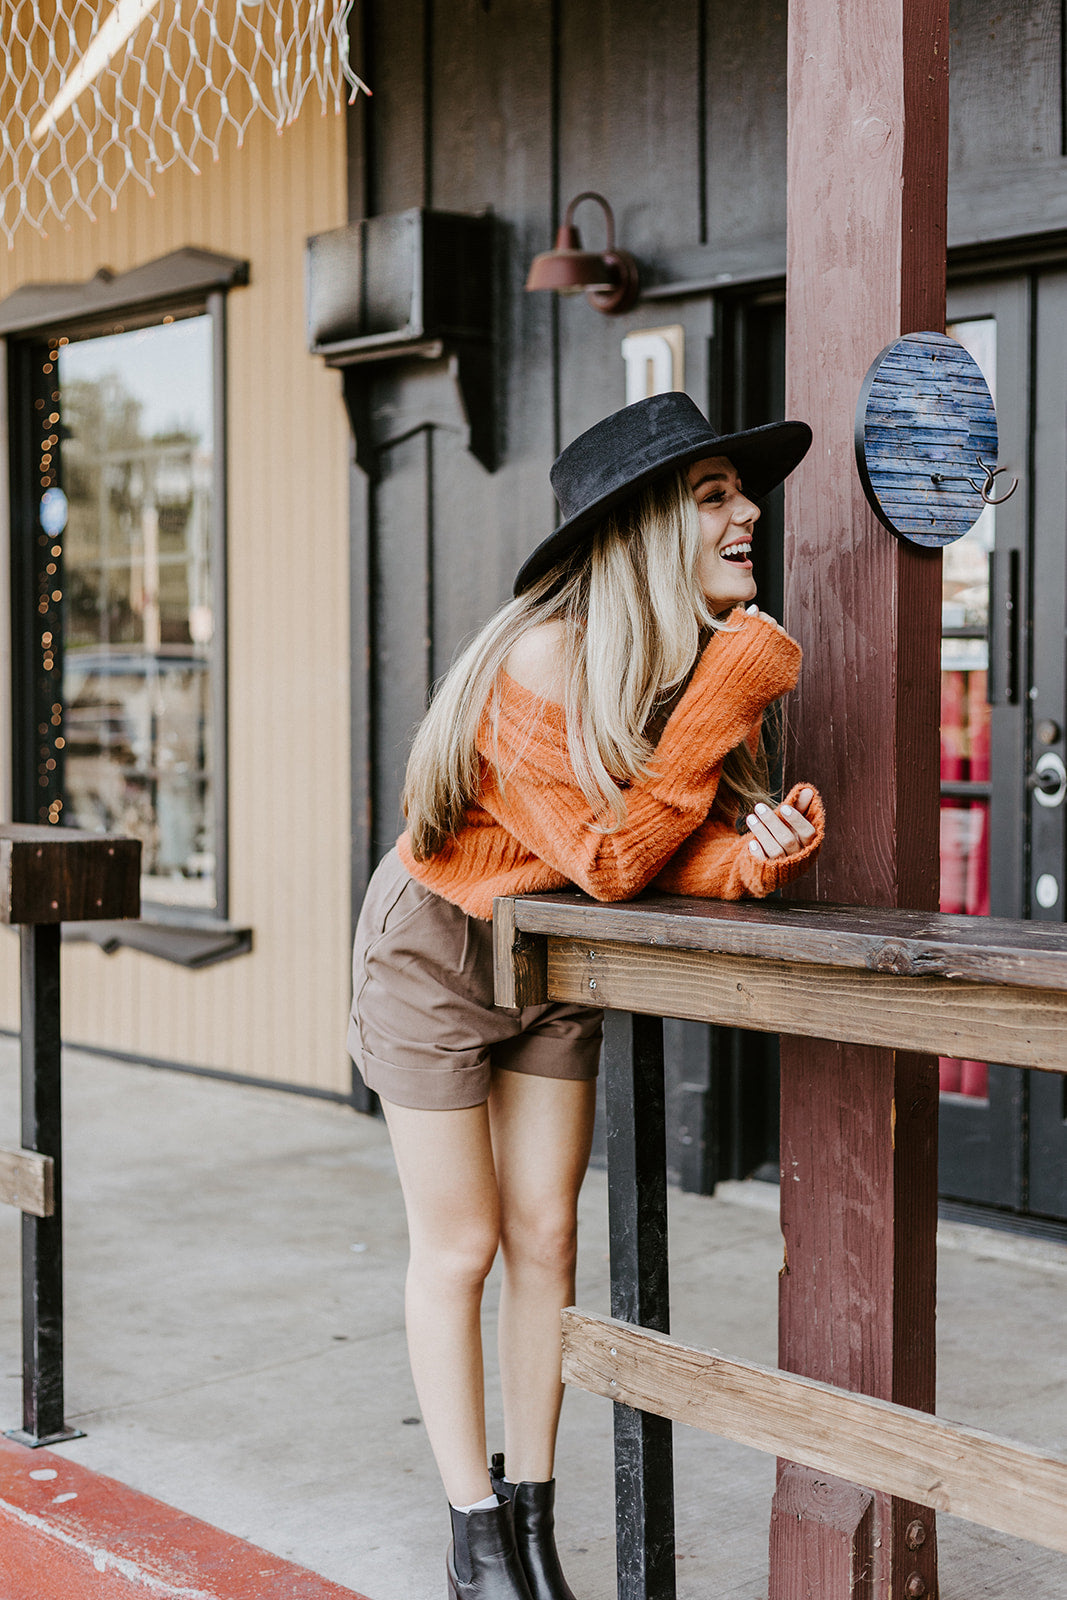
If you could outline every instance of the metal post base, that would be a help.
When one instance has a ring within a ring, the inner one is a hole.
[[[87,1436],[83,1430],[66,1427],[60,1431],[40,1436],[33,1435],[22,1429],[5,1430],[3,1436],[32,1449],[50,1446]]]

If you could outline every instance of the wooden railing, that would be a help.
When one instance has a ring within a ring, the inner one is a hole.
[[[64,1422],[61,1113],[60,948],[62,922],[139,917],[140,841],[51,826],[0,825],[0,921],[20,926],[21,956],[21,1149],[0,1151],[0,1200],[22,1211],[23,1426],[8,1435],[34,1447],[79,1435]]]
[[[564,1378],[616,1402],[616,1495],[619,1595],[625,1600],[668,1600],[675,1594],[670,1425],[679,1420],[847,1481],[1067,1552],[1067,1461],[898,1404],[680,1344],[669,1333],[661,1022],[664,1016],[1067,1072],[1067,931],[1048,925],[871,908],[772,903],[729,903],[662,897],[609,906],[567,893],[498,899],[494,911],[497,1004],[517,1007],[556,999],[606,1007],[606,1081],[612,1281],[611,1318],[564,1312]],[[903,1540],[917,1570],[902,1574],[899,1592],[917,1600],[929,1591],[919,1565],[927,1525],[915,1518]]]

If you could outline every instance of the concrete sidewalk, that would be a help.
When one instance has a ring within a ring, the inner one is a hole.
[[[89,1435],[56,1452],[376,1600],[433,1600],[442,1595],[447,1518],[409,1376],[403,1334],[404,1221],[385,1127],[330,1103],[68,1053],[64,1056],[68,1419]],[[940,1260],[940,1413],[1067,1454],[1067,1248],[954,1225],[945,1230]],[[672,1196],[673,1331],[682,1339],[774,1365],[777,1279],[782,1256],[773,1189],[729,1184],[721,1197]],[[774,1460],[680,1427],[675,1433],[680,1597],[755,1600],[766,1595],[767,1532]],[[578,1600],[609,1600],[614,1594],[611,1407],[575,1390],[565,1405],[558,1466],[560,1546]],[[1062,1600],[1067,1593],[1067,1558],[941,1517],[942,1600]],[[18,1214],[0,1207],[0,1427],[20,1423]],[[607,1311],[606,1185],[594,1172],[583,1190],[579,1305]],[[17,1144],[17,1043],[0,1040],[0,1145]],[[490,1400],[490,1443],[500,1440],[499,1412]],[[487,1366],[494,1365],[492,1315],[487,1311]]]

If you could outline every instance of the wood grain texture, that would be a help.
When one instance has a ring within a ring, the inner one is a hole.
[[[515,901],[511,896],[494,900],[493,930],[495,1005],[512,1008],[544,1003],[547,999],[545,956],[546,952],[545,941],[517,932],[514,915]]]
[[[946,185],[947,0],[900,0],[894,4],[851,7],[827,30],[824,7],[813,0],[792,0],[789,13],[790,109],[786,415],[808,418],[816,431],[816,446],[786,484],[787,627],[806,649],[801,682],[789,705],[790,767],[797,778],[809,773],[827,798],[833,834],[813,873],[796,885],[796,898],[935,907],[937,890],[938,666],[941,566],[935,555],[889,538],[866,504],[853,462],[853,415],[863,377],[878,351],[906,332],[943,330]]]
[[[911,977],[934,976],[969,982],[1067,990],[1067,932],[1062,926],[1002,918],[975,918],[886,907],[740,901],[728,902],[676,896],[644,896],[636,901],[602,904],[574,890],[557,894],[516,897],[513,902],[515,927],[527,933],[610,940],[667,949],[697,950],[748,957],[860,969]]]
[[[813,872],[794,887],[795,899],[936,908],[938,891],[940,561],[937,553],[889,536],[867,506],[853,461],[853,416],[862,380],[877,352],[908,332],[944,331],[948,142],[948,0],[868,0],[836,10],[832,29],[821,0],[789,0],[786,413],[811,422],[815,446],[785,486],[786,625],[805,650],[803,674],[789,711],[787,772],[816,781],[826,800],[831,836]],[[782,1203],[790,1257],[780,1282],[779,1357],[782,1367],[932,1409],[936,1214],[936,1093],[921,1092],[934,1068],[884,1051],[789,1038],[781,1044],[781,1149],[786,1168]],[[899,1540],[902,1503],[882,1496],[874,1506],[873,1587],[880,1600],[902,1600],[915,1562]],[[790,1539],[782,1523],[770,1583],[771,1600],[787,1595],[805,1546],[802,1521]],[[935,1540],[932,1527],[917,1568],[924,1593],[937,1593]],[[854,1014],[843,1031],[869,1045],[887,1042],[876,1024],[861,1031]],[[920,1008],[946,1012],[955,1000],[930,988]],[[823,1018],[853,1002],[823,986]],[[892,1120],[899,1093],[908,1100],[909,1114],[899,1135]],[[839,1600],[847,1591],[842,1578],[818,1588],[825,1600]],[[924,1038],[897,1038],[892,1044],[929,1049]]]
[[[715,953],[657,949],[600,940],[573,941],[549,937],[547,943],[547,994],[549,999],[690,1019],[808,1038],[857,1043],[893,1050],[927,1051],[957,1057],[984,1058],[1061,1073],[1067,1071],[1067,995],[1058,992],[964,983],[932,978],[917,979],[770,960],[755,961]],[[843,1084],[862,1114],[865,1102],[854,1075]]]
[[[795,1461],[819,1471],[1061,1551],[1067,1551],[1067,1460],[920,1411],[782,1371],[726,1357],[611,1318],[590,1316],[571,1307],[563,1312],[563,1373],[565,1381],[611,1399]]]
[[[870,1493],[828,1475],[816,1476],[797,1465],[785,1464],[780,1473],[772,1516],[770,1539],[771,1564],[783,1572],[782,1600],[810,1600],[826,1591],[853,1600],[870,1600],[873,1590],[874,1498]],[[788,1548],[788,1560],[778,1560],[782,1545]]]
[[[883,1397],[923,1411],[934,1411],[936,1393],[936,1250],[938,1082],[936,1058],[871,1045],[885,1042],[867,1032],[858,1043],[783,1039],[784,1086],[780,1138],[780,1221],[785,1254],[779,1280],[779,1360],[782,1367],[837,1386]],[[916,1570],[931,1594],[936,1592],[936,1537],[931,1516],[922,1552],[906,1554],[903,1532],[919,1512],[912,1501],[878,1495],[873,1513],[876,1537],[872,1549],[881,1594],[902,1595],[902,1584]],[[801,1536],[791,1564],[800,1561],[805,1539]]]
[[[1062,5],[1059,0],[1026,0],[1026,4],[1000,5],[975,4],[975,0],[952,0],[950,45],[953,85],[950,114],[950,149],[952,168],[986,172],[1019,164],[1059,158],[1061,152]],[[1010,83],[1010,94],[1001,92]]]
[[[981,491],[986,475],[979,462],[996,465],[998,444],[995,410],[987,384],[976,362],[962,346],[943,335],[926,332],[904,336],[881,353],[866,375],[857,405],[855,442],[857,466],[868,500],[885,527],[926,548],[940,547],[966,534],[985,507]]]
[[[52,1158],[30,1150],[0,1150],[0,1203],[12,1206],[24,1213],[38,1217],[51,1217],[55,1211],[54,1180],[54,1162]]]
[[[117,835],[102,835],[79,830],[27,824],[0,825],[0,920],[14,925],[136,918],[140,915],[141,841]]]

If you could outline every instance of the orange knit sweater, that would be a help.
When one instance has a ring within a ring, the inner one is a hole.
[[[628,787],[626,820],[612,832],[596,831],[595,816],[575,779],[567,751],[563,708],[502,675],[496,742],[487,716],[480,730],[481,787],[457,834],[430,861],[415,861],[407,832],[397,841],[401,861],[412,876],[471,915],[490,920],[496,895],[560,889],[574,884],[603,902],[628,899],[650,884],[665,891],[727,899],[765,895],[799,875],[815,856],[824,834],[823,809],[818,795],[807,813],[817,836],[797,854],[769,861],[754,855],[729,820],[710,815],[725,755],[757,730],[766,706],[797,683],[801,651],[794,641],[760,617],[734,612],[731,630],[714,634],[665,725],[647,774]],[[800,784],[786,797],[794,804]]]

